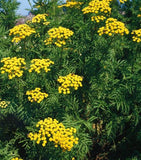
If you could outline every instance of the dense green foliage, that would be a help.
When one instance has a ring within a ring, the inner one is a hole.
[[[17,18],[16,14],[16,10],[18,7],[20,3],[18,2],[16,1],[18,0],[1,0],[0,3],[0,26],[3,26],[8,29],[12,28],[14,26],[16,18]]]
[[[38,0],[34,1],[36,9],[32,8],[32,12],[36,14],[43,13],[49,14],[46,20],[50,22],[49,26],[41,23],[29,23],[30,27],[35,27],[36,33],[22,40],[18,43],[11,43],[12,37],[8,35],[9,31],[5,29],[12,26],[11,21],[7,21],[11,24],[2,24],[6,27],[0,27],[0,60],[6,57],[12,57],[25,58],[26,66],[23,76],[17,78],[9,79],[6,73],[0,75],[0,96],[1,100],[11,102],[6,108],[0,108],[0,160],[10,160],[14,157],[20,157],[24,160],[70,160],[74,157],[78,160],[139,160],[141,159],[141,80],[141,43],[133,42],[131,31],[141,29],[141,17],[137,17],[140,12],[141,0],[126,1],[122,6],[117,1],[113,0],[110,6],[112,10],[110,17],[115,18],[124,23],[130,33],[126,35],[116,35],[109,36],[104,34],[100,37],[97,32],[100,27],[105,26],[105,21],[98,23],[91,21],[91,14],[83,14],[82,9],[87,6],[90,0],[80,0],[84,3],[78,8],[71,8],[67,7],[57,8],[59,2],[53,1]],[[37,130],[35,126],[38,121],[48,117],[52,117],[63,123],[65,127],[73,127],[77,130],[76,134],[79,139],[78,144],[73,147],[71,151],[62,152],[60,147],[57,148],[49,141],[45,147],[30,140],[27,136],[29,132],[34,132]],[[60,26],[67,28],[75,32],[68,40],[65,46],[59,47],[53,44],[45,45],[44,41],[48,36],[48,30]],[[59,76],[65,76],[70,73],[75,74],[83,77],[82,86],[76,90],[72,90],[70,94],[57,93],[60,85],[57,80]],[[51,66],[50,71],[46,73],[43,71],[38,74],[34,72],[29,73],[28,70],[31,63],[31,59],[39,59],[48,58],[55,63]],[[37,86],[49,96],[40,103],[32,102],[28,101],[26,93],[29,90],[35,89]],[[3,63],[0,63],[0,67],[3,67]]]

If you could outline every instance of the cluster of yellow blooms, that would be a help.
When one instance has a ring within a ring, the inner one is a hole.
[[[14,158],[10,159],[12,160],[23,160],[23,159],[16,157]]]
[[[106,21],[106,25],[103,27],[99,28],[98,32],[100,36],[103,34],[108,34],[106,35],[112,36],[113,34],[117,34],[124,35],[124,33],[127,34],[129,34],[129,30],[125,27],[125,24],[119,21],[117,21],[117,19],[112,18],[108,18]]]
[[[7,101],[2,101],[0,97],[0,108],[5,108],[11,103]]]
[[[18,25],[11,29],[10,28],[10,32],[9,35],[13,35],[14,37],[12,40],[12,42],[16,42],[17,43],[21,41],[23,39],[24,39],[34,33],[36,33],[36,31],[32,28],[26,24],[20,24],[22,25]]]
[[[28,95],[28,99],[30,102],[34,102],[34,101],[38,103],[40,103],[43,99],[48,97],[48,94],[47,93],[43,93],[39,91],[42,89],[38,88],[33,89],[35,90],[28,91],[27,90],[26,95]]]
[[[43,24],[47,25],[51,23],[46,21],[48,20],[45,18],[49,15],[47,14],[37,14],[36,16],[32,18],[32,23],[39,23],[43,22]]]
[[[120,3],[124,3],[128,1],[127,0],[119,0]]]
[[[73,134],[76,133],[76,129],[72,127],[66,129],[64,125],[63,124],[58,122],[56,119],[53,119],[49,117],[42,120],[40,120],[36,125],[36,127],[39,127],[39,129],[38,133],[34,133],[30,132],[28,135],[28,137],[31,139],[29,140],[36,141],[37,145],[38,144],[42,141],[42,145],[43,147],[46,146],[47,142],[47,140],[51,142],[54,142],[56,148],[59,144],[63,151],[71,151],[71,150],[74,145],[74,144],[78,144],[78,140],[77,136],[76,139]]]
[[[77,2],[73,0],[74,1],[68,1],[68,0],[65,2],[67,3],[59,6],[58,7],[58,8],[65,7],[74,8],[72,7],[79,8],[82,3],[83,2]]]
[[[53,44],[53,42],[56,46],[61,47],[61,46],[66,44],[65,40],[69,38],[69,37],[73,35],[73,31],[70,30],[66,28],[59,26],[61,27],[55,28],[53,28],[48,31],[49,38],[44,41],[46,45],[51,44]]]
[[[91,17],[91,20],[93,21],[95,20],[98,24],[102,19],[103,21],[106,17],[107,16],[111,13],[110,2],[109,4],[110,0],[94,0],[88,3],[90,4],[86,7],[82,9],[83,14],[92,13],[95,15]]]
[[[132,36],[133,40],[134,41],[135,41],[139,43],[140,41],[141,43],[141,29],[137,29],[139,30],[134,30],[130,33],[133,34],[133,38]]]
[[[31,71],[35,70],[35,72],[40,73],[42,69],[43,70],[46,72],[50,71],[50,69],[48,67],[52,64],[54,64],[54,62],[49,59],[32,59],[31,62],[32,64],[30,66],[29,72],[33,72]]]
[[[1,69],[1,73],[4,74],[6,71],[8,74],[9,79],[11,79],[17,76],[17,77],[21,77],[23,74],[23,70],[21,69],[25,69],[25,63],[26,65],[25,60],[24,58],[20,58],[14,57],[13,58],[7,57],[8,58],[4,58],[0,61],[5,64],[3,65],[4,66],[0,68]]]
[[[92,16],[91,19],[91,21],[96,21],[98,24],[102,19],[102,21],[107,18],[104,16]]]
[[[63,91],[63,94],[70,94],[70,88],[68,87],[74,87],[75,91],[76,89],[77,91],[78,87],[82,87],[82,83],[80,82],[84,79],[82,77],[71,73],[66,76],[59,76],[58,81],[60,84],[61,82],[61,85],[58,89],[59,93],[62,93]]]

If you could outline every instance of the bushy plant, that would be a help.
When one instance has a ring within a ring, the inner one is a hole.
[[[0,65],[1,74],[0,93],[0,158],[3,160],[19,159],[28,160],[89,160],[137,159],[141,158],[140,150],[141,140],[141,129],[140,125],[141,121],[140,115],[141,115],[140,101],[141,93],[141,70],[140,66],[141,58],[141,49],[140,12],[140,1],[120,1],[120,3],[114,0],[102,0],[82,1],[68,1],[62,5],[54,1],[35,1],[35,6],[39,5],[36,10],[34,18],[26,23],[10,29],[6,45],[7,45],[9,52],[5,46],[0,53],[1,60]],[[51,8],[47,6],[54,3],[55,12],[51,13]],[[0,45],[3,46],[2,40],[0,40]],[[44,7],[43,11],[40,7]]]

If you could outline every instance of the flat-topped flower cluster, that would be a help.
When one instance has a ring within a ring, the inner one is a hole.
[[[7,57],[8,58],[4,58],[0,61],[5,64],[3,65],[4,66],[0,68],[2,74],[7,73],[8,73],[9,80],[10,79],[12,79],[16,77],[21,77],[23,74],[23,69],[25,69],[25,63],[26,65],[25,60],[24,58],[20,58],[14,57],[13,58]]]
[[[60,123],[55,119],[53,119],[49,117],[42,120],[40,120],[36,125],[37,128],[39,128],[39,131],[34,133],[30,132],[28,135],[28,137],[31,139],[29,140],[36,141],[37,145],[38,144],[42,141],[42,145],[43,147],[46,146],[47,142],[49,141],[54,143],[55,147],[58,147],[58,144],[63,150],[64,151],[71,151],[72,147],[73,149],[74,144],[78,144],[78,138],[73,135],[76,133],[76,129],[72,127],[70,128],[65,128],[65,126],[61,123]]]
[[[77,87],[82,87],[82,82],[83,78],[80,76],[70,73],[71,74],[69,74],[66,76],[59,76],[58,81],[60,84],[61,82],[61,85],[58,89],[59,93],[68,94],[70,94],[70,88],[74,88],[76,90],[79,88]]]
[[[43,93],[41,92],[41,88],[36,88],[33,90],[28,91],[27,90],[26,95],[28,95],[28,100],[31,102],[35,102],[40,103],[43,99],[48,97],[48,94],[47,93]]]

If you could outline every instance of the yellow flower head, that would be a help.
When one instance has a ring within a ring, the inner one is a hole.
[[[61,46],[66,44],[65,40],[69,38],[69,37],[73,35],[73,31],[70,30],[66,28],[59,26],[61,27],[55,28],[53,28],[48,31],[49,38],[44,41],[45,43],[45,45],[51,44],[55,44],[56,46],[61,47]]]
[[[48,141],[53,142],[55,147],[58,147],[58,144],[63,150],[64,151],[71,151],[72,147],[73,149],[74,144],[78,144],[78,138],[73,135],[76,133],[76,129],[72,127],[70,128],[65,128],[65,126],[61,123],[60,123],[55,119],[53,119],[49,117],[42,120],[40,120],[36,125],[37,128],[39,128],[39,131],[36,133],[29,132],[28,136],[32,141],[36,141],[37,145],[38,144],[42,141],[42,146],[45,147]]]
[[[141,43],[141,29],[137,29],[139,30],[134,30],[130,33],[133,34],[132,39],[133,37],[133,41],[135,41],[139,43],[140,41]]]
[[[82,9],[83,14],[85,14],[92,13],[93,15],[91,18],[92,21],[96,21],[98,23],[102,20],[106,19],[106,16],[110,16],[109,15],[111,12],[110,3],[108,3],[112,0],[94,0],[88,3],[90,4],[86,7]]]
[[[32,28],[26,24],[20,24],[22,25],[18,25],[11,29],[10,30],[10,34],[9,32],[10,37],[12,34],[14,37],[12,40],[12,42],[14,42],[18,43],[19,42],[23,39],[24,39],[34,33],[36,33],[36,31]]]
[[[119,21],[117,21],[117,19],[112,18],[108,18],[106,21],[106,25],[103,27],[99,28],[98,32],[100,36],[104,34],[106,34],[110,36],[112,36],[114,34],[121,34],[119,35],[129,34],[129,30],[125,27],[124,23],[123,23]]]
[[[81,6],[82,2],[77,2],[73,0],[74,1],[68,1],[68,0],[65,2],[67,3],[59,6],[57,7],[59,8],[63,7],[76,8],[80,8],[80,4]]]
[[[35,102],[40,103],[43,99],[48,97],[48,94],[47,93],[43,93],[39,90],[42,90],[39,88],[35,88],[34,90],[28,91],[27,90],[26,95],[28,95],[28,100],[31,102]]]
[[[124,3],[128,1],[127,0],[119,0],[120,3]]]
[[[11,103],[8,101],[2,101],[0,97],[0,108],[5,108]]]
[[[25,60],[24,58],[20,58],[14,57],[13,58],[7,57],[8,58],[4,58],[0,61],[5,64],[3,65],[4,66],[0,68],[2,74],[7,73],[8,73],[9,80],[10,79],[11,79],[15,77],[21,77],[23,74],[23,69],[25,69],[25,63],[26,65]]]
[[[50,71],[50,69],[48,67],[52,64],[54,64],[54,62],[49,59],[32,59],[31,63],[32,63],[30,66],[29,72],[32,72],[33,70],[38,73],[42,72],[40,71],[43,70],[46,72]]]
[[[68,94],[70,93],[70,87],[72,87],[76,90],[79,88],[77,87],[82,87],[82,83],[81,83],[83,79],[82,77],[74,74],[69,73],[71,74],[67,74],[69,75],[62,77],[64,76],[60,76],[58,79],[58,82],[62,84],[61,85],[58,89],[59,93]]]
[[[16,157],[14,158],[10,159],[12,160],[23,160],[23,159]]]
[[[32,18],[32,23],[41,23],[41,22],[46,25],[50,24],[50,22],[47,22],[46,16],[47,18],[48,14],[37,14],[36,16]]]

